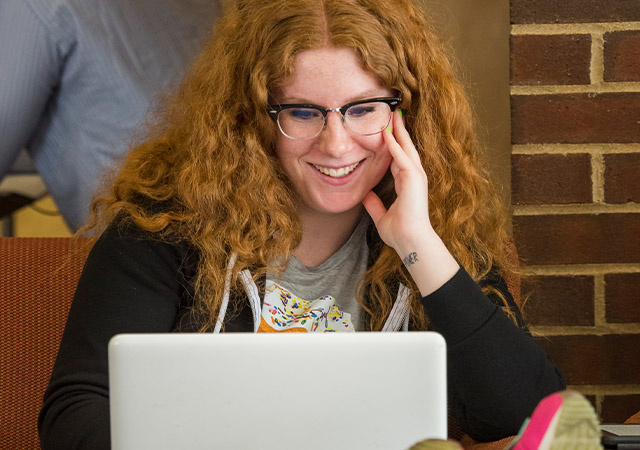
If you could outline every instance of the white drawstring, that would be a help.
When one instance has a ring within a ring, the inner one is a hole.
[[[403,330],[404,332],[408,332],[409,331],[409,327],[410,315],[408,310],[405,316],[405,319],[403,323]]]
[[[225,282],[223,298],[216,324],[214,328],[214,333],[219,333],[223,324],[224,319],[228,305],[229,301],[230,291],[230,285],[233,267],[237,258],[237,253],[233,252],[230,257],[228,263],[227,270],[225,278]]]
[[[253,316],[254,332],[257,332],[258,330],[261,318],[261,311],[262,307],[258,289],[255,282],[252,277],[248,269],[244,269],[240,274],[240,278],[246,292],[249,298],[250,304],[252,311]]]
[[[400,282],[396,300],[388,317],[381,331],[384,332],[397,331],[402,327],[404,331],[408,331],[409,321],[409,300],[410,290]]]
[[[253,317],[254,332],[257,332],[259,326],[261,314],[261,302],[258,289],[248,269],[245,269],[238,274],[249,299]],[[232,273],[237,257],[237,252],[231,254],[227,268],[225,279],[224,295],[217,320],[213,333],[219,333],[222,327],[228,306],[230,294],[230,286]]]

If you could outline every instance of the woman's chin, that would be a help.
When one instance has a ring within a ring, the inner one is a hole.
[[[305,204],[306,209],[310,209],[318,213],[329,215],[338,215],[347,214],[351,212],[360,211],[363,207],[360,199],[353,198],[347,199],[331,198],[329,199],[323,199],[314,203],[313,205]]]

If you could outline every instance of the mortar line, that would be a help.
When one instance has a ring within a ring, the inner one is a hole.
[[[600,153],[591,154],[591,166],[592,172],[591,176],[592,182],[592,200],[594,204],[605,204],[605,169],[604,156]]]
[[[640,334],[640,323],[633,323],[629,324],[607,324],[603,326],[559,326],[531,326],[530,330],[533,336],[538,337],[567,336],[593,336],[616,335],[633,335]]]
[[[513,96],[519,95],[523,96],[528,95],[558,95],[581,94],[590,94],[627,93],[636,93],[640,92],[640,82],[605,82],[601,81],[596,84],[574,85],[511,85],[509,93]]]
[[[610,32],[631,30],[640,28],[640,22],[636,21],[630,22],[603,22],[576,24],[515,24],[511,26],[511,35],[542,35],[565,34],[585,34]]]
[[[578,390],[586,395],[595,395],[599,394],[606,395],[629,395],[640,394],[640,385],[634,384],[626,384],[622,385],[569,385],[570,388]]]
[[[526,205],[513,205],[513,216],[562,215],[600,214],[621,214],[640,213],[640,204],[636,203],[615,204],[580,203],[582,204],[566,204]]]
[[[606,308],[605,289],[604,274],[598,274],[594,276],[594,323],[596,327],[605,327],[608,325],[606,321]]]
[[[603,32],[593,32],[591,35],[591,49],[590,72],[590,76],[591,84],[599,87],[604,85],[604,36]]]
[[[589,144],[516,144],[512,145],[512,154],[557,154],[580,153],[603,154],[630,153],[635,153],[640,152],[640,144],[636,143],[626,144]]]
[[[538,275],[545,276],[589,276],[604,275],[613,273],[618,274],[627,274],[640,273],[640,264],[617,264],[586,264],[564,265],[523,265],[520,270],[523,276],[534,276]]]

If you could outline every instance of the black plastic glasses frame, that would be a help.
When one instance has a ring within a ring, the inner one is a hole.
[[[351,107],[355,105],[378,102],[382,102],[388,104],[392,113],[400,105],[401,99],[397,97],[380,97],[374,98],[351,102],[337,108],[327,108],[313,104],[292,104],[272,105],[268,105],[268,114],[276,123],[279,114],[282,110],[296,108],[304,108],[319,110],[323,116],[326,125],[326,117],[329,112],[338,112],[342,114],[343,120],[347,110]]]

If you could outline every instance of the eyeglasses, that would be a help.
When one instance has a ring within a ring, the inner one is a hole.
[[[366,136],[382,132],[389,125],[392,113],[401,104],[401,99],[396,97],[381,97],[362,100],[348,103],[338,108],[328,108],[311,104],[285,104],[273,106],[268,106],[268,114],[278,125],[279,129],[286,137],[296,140],[304,140],[311,139],[320,134],[326,125],[328,112],[339,112],[345,126],[353,133]]]

